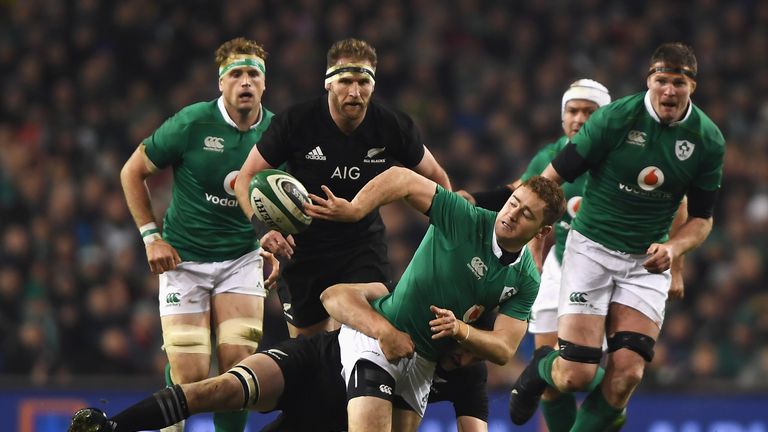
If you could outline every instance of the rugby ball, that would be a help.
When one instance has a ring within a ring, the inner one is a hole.
[[[283,171],[275,169],[269,169],[258,172],[252,179],[249,186],[250,202],[257,218],[269,228],[285,234],[296,234],[302,232],[310,225],[312,218],[304,213],[303,204],[310,202],[306,188],[293,176]]]

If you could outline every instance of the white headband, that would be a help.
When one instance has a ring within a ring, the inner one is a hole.
[[[586,100],[596,103],[599,108],[611,102],[611,97],[607,88],[599,82],[589,79],[579,79],[571,84],[568,90],[563,94],[561,108],[561,117],[564,116],[566,103],[571,100],[577,99]]]

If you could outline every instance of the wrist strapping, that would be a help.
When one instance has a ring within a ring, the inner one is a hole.
[[[470,325],[465,323],[467,330],[466,336],[462,339],[458,340],[459,343],[462,344],[466,342],[469,338],[470,334],[470,330],[471,326]]]
[[[143,242],[147,245],[157,240],[161,239],[160,231],[155,222],[150,222],[140,227],[139,231],[142,237]]]

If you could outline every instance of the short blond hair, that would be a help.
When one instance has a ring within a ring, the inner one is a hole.
[[[218,47],[215,53],[215,59],[217,67],[221,67],[231,55],[242,54],[252,54],[257,56],[266,61],[266,58],[268,54],[261,45],[254,41],[242,37],[238,37],[224,43]]]
[[[376,50],[369,44],[365,41],[352,38],[348,38],[334,43],[329,50],[327,54],[327,67],[329,68],[337,64],[338,60],[342,58],[348,58],[359,61],[366,60],[370,62],[371,66],[375,69],[377,65],[377,57]]]

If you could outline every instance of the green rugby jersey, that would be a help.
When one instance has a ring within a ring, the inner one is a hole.
[[[567,182],[562,185],[563,192],[567,201],[567,211],[559,221],[554,225],[555,245],[555,252],[558,262],[562,263],[562,259],[567,235],[572,223],[572,221],[580,207],[587,175],[585,174],[580,176],[573,182],[569,183]],[[560,139],[543,147],[534,157],[521,177],[521,180],[525,181],[536,175],[540,175],[557,155],[566,145],[569,141],[567,136],[562,136]]]
[[[418,353],[433,362],[451,345],[446,339],[432,340],[429,322],[435,316],[429,309],[431,305],[452,310],[456,317],[470,323],[486,311],[500,305],[500,313],[522,320],[528,320],[531,307],[537,294],[540,278],[534,262],[526,247],[514,263],[504,267],[499,261],[501,250],[495,242],[494,224],[497,213],[473,206],[461,197],[438,186],[430,211],[430,226],[414,256],[393,292],[385,297],[373,301],[371,305],[397,328],[409,334],[414,342]]]
[[[650,95],[646,92],[622,98],[596,111],[572,140],[578,153],[588,161],[591,165],[579,214],[571,227],[587,237],[611,249],[628,253],[643,254],[651,243],[666,241],[671,223],[681,200],[691,184],[703,190],[717,190],[721,184],[725,141],[718,127],[692,102],[683,120],[667,125],[661,124],[650,102]]]
[[[159,168],[173,166],[174,179],[170,204],[164,218],[163,238],[175,248],[183,261],[215,262],[233,259],[258,248],[258,241],[251,225],[240,209],[234,191],[234,186],[237,175],[250,150],[259,140],[269,124],[273,114],[261,106],[261,119],[246,132],[240,132],[224,109],[223,98],[212,101],[197,103],[184,108],[163,123],[151,136],[144,140],[147,157]]]

